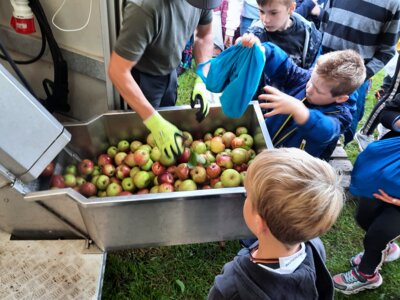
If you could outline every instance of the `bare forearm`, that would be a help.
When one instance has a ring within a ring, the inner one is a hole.
[[[116,56],[113,54],[111,59],[109,68],[108,73],[111,80],[118,91],[123,98],[132,109],[139,114],[142,119],[145,120],[154,113],[154,109],[145,97],[139,86],[133,78],[130,72],[131,68],[123,64],[121,66],[121,58]]]
[[[204,62],[212,58],[213,48],[213,42],[212,31],[208,29],[204,28],[198,28],[194,41],[194,57],[197,65],[198,64]],[[201,27],[205,27],[203,26],[198,26]],[[207,26],[209,25],[204,25]]]

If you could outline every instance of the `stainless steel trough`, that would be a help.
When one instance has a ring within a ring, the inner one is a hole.
[[[9,191],[7,201],[0,201],[0,220],[0,228],[19,237],[35,236],[38,238],[83,237],[94,241],[97,246],[104,251],[128,248],[196,243],[244,238],[251,235],[242,218],[242,208],[245,197],[243,187],[192,191],[99,198],[86,198],[70,188],[55,190],[49,190],[46,182],[38,180],[25,187],[30,191],[23,195]],[[94,158],[100,153],[105,151],[109,145],[115,144],[122,139],[138,139],[145,140],[148,132],[137,115],[132,112],[110,112],[97,117],[86,123],[64,125],[72,137],[68,147],[82,158]],[[177,125],[180,129],[189,131],[196,137],[220,127],[232,130],[239,126],[246,126],[255,138],[257,150],[272,147],[260,108],[257,102],[252,102],[241,119],[230,119],[225,116],[219,106],[211,107],[209,116],[201,123],[197,123],[194,111],[187,106],[169,108],[160,112],[166,119]],[[57,166],[61,167],[71,162],[71,157],[63,151],[57,156]],[[7,212],[16,217],[16,208],[19,215],[30,216],[29,222],[25,219],[6,217]]]

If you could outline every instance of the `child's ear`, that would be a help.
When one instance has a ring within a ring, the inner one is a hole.
[[[348,95],[343,95],[335,97],[335,102],[338,103],[342,103],[347,101],[349,97]]]
[[[293,1],[290,6],[289,9],[289,14],[292,15],[296,8],[296,3],[297,2]]]
[[[268,228],[266,223],[264,219],[258,214],[257,214],[255,218],[256,218],[256,229],[258,234],[265,234],[266,229]]]

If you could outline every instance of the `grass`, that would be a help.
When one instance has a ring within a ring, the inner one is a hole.
[[[210,243],[142,249],[112,252],[108,254],[103,290],[103,299],[205,299],[215,277],[220,271],[223,265],[234,257],[240,247],[238,241],[227,241],[225,248],[221,248],[217,243]],[[349,267],[349,258],[362,250],[363,231],[355,224],[354,217],[356,206],[355,200],[349,199],[339,219],[330,232],[322,237],[327,251],[327,265],[332,274],[347,271]],[[365,291],[351,297],[336,293],[335,299],[361,299],[365,300],[380,299],[400,299],[400,293],[398,286],[400,279],[400,261],[385,265],[381,273],[384,279],[384,284],[378,289],[371,291]],[[195,77],[193,72],[189,71],[179,77],[178,105],[187,104],[190,97],[190,88],[193,84]],[[364,119],[360,122],[360,126],[364,123],[374,104],[373,92],[379,87],[383,77],[382,72],[374,78],[370,94],[367,99]],[[358,149],[356,143],[352,142],[346,148],[349,158],[353,163],[358,153]]]

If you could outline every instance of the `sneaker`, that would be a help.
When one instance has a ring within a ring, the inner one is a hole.
[[[354,137],[359,147],[360,151],[362,151],[366,149],[368,145],[374,141],[375,141],[375,139],[373,135],[366,135],[362,133],[361,129],[358,131],[357,131]]]
[[[373,289],[377,288],[381,285],[383,281],[382,277],[378,271],[372,278],[366,278],[358,272],[357,268],[353,268],[347,272],[338,274],[333,277],[334,286],[336,290],[347,295],[354,294],[367,289]]]
[[[387,249],[386,249],[384,254],[385,256],[384,262],[390,262],[396,260],[400,258],[400,248],[396,243],[392,242],[393,243],[389,243]],[[354,267],[358,266],[360,264],[363,254],[363,252],[361,252],[351,258],[350,261],[351,266]]]

